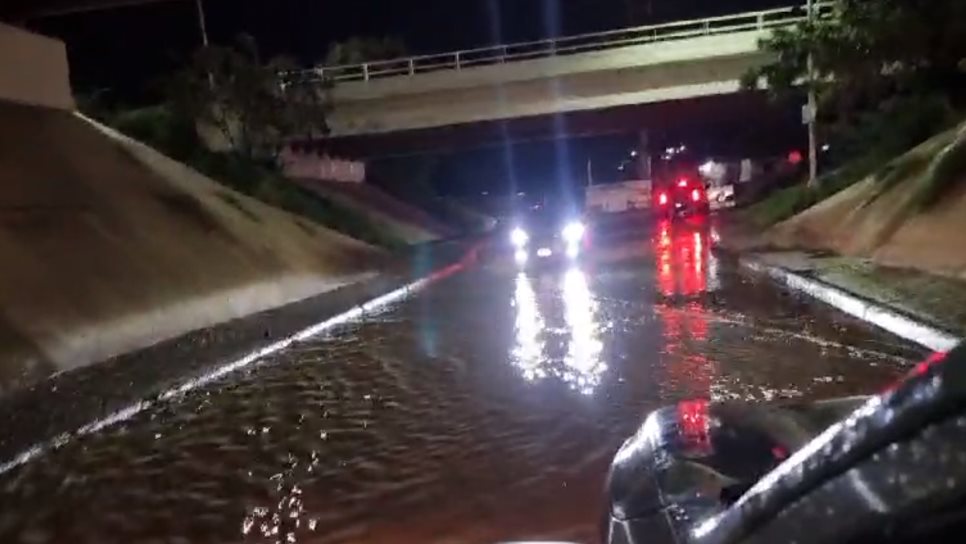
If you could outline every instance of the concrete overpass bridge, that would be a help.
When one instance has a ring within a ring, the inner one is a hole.
[[[370,160],[428,154],[445,154],[491,147],[503,147],[510,143],[536,142],[557,139],[591,138],[620,134],[627,135],[647,133],[651,149],[661,137],[680,142],[690,135],[701,134],[716,142],[724,154],[739,154],[749,146],[770,153],[782,153],[795,146],[803,146],[804,130],[799,134],[788,128],[799,126],[802,112],[796,107],[776,107],[763,92],[742,92],[648,104],[611,107],[599,110],[588,110],[496,120],[391,132],[349,135],[313,141],[300,140],[293,142],[296,152],[328,153],[332,155]]]
[[[740,91],[740,78],[747,70],[768,60],[758,47],[759,40],[770,35],[777,28],[787,27],[808,18],[806,7],[797,6],[536,41],[350,65],[318,67],[304,75],[331,81],[334,111],[329,120],[334,138],[430,129],[446,126],[727,95]],[[819,17],[831,13],[831,3],[817,3]]]

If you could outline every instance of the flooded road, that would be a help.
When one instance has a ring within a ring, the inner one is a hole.
[[[594,543],[606,468],[618,446],[650,409],[688,397],[756,401],[818,398],[872,391],[901,375],[918,350],[818,304],[783,293],[765,279],[746,275],[713,249],[717,235],[709,224],[660,224],[636,227],[633,237],[597,231],[585,263],[522,271],[501,252],[382,312],[297,345],[243,371],[94,434],[82,437],[0,476],[0,542],[166,542],[487,543],[513,538],[571,539]]]

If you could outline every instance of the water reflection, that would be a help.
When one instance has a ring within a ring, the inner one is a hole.
[[[515,324],[516,340],[512,352],[513,363],[520,369],[527,380],[534,380],[546,377],[546,370],[541,364],[544,359],[541,335],[545,327],[544,321],[540,313],[535,292],[530,280],[525,273],[520,273],[516,279],[514,302],[516,310],[516,319]]]
[[[662,295],[667,297],[676,296],[691,296],[719,289],[720,285],[718,259],[711,250],[708,234],[702,227],[674,226],[671,221],[665,220],[659,223],[653,245],[656,257],[658,288]]]
[[[679,308],[661,304],[656,307],[656,312],[662,327],[662,355],[666,357],[664,378],[661,382],[672,394],[666,396],[705,398],[709,397],[714,381],[716,365],[708,356],[707,346],[709,329],[708,313],[696,303],[691,303]]]
[[[588,395],[600,382],[601,375],[607,368],[600,357],[603,346],[599,338],[599,329],[596,321],[597,305],[590,291],[585,274],[577,268],[566,271],[563,282],[563,297],[566,321],[570,334],[570,338],[565,363],[572,376],[567,380],[574,388]]]
[[[661,294],[671,300],[683,298],[689,301],[682,306],[663,303],[655,305],[655,311],[662,326],[662,354],[667,360],[665,365],[666,375],[661,381],[663,387],[670,389],[665,396],[678,397],[708,397],[714,379],[715,364],[706,356],[709,324],[707,310],[693,296],[719,288],[717,258],[711,250],[706,231],[699,227],[684,225],[672,225],[670,221],[662,221],[659,225],[653,244],[656,260],[655,264],[658,288]]]
[[[515,344],[511,352],[512,363],[519,369],[526,380],[533,381],[554,377],[566,383],[571,389],[590,395],[600,383],[603,373],[608,369],[600,356],[604,346],[600,339],[600,327],[597,321],[597,303],[590,289],[585,273],[575,267],[566,271],[560,280],[559,293],[562,303],[562,315],[552,310],[560,309],[560,305],[548,303],[545,310],[551,310],[546,317],[541,312],[541,306],[531,278],[523,273],[517,275],[514,295],[515,321]],[[566,349],[556,350],[557,345],[564,345]]]

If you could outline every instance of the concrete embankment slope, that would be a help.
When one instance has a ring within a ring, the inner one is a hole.
[[[361,183],[345,183],[303,179],[296,181],[305,188],[354,211],[362,215],[375,224],[394,233],[410,244],[433,241],[453,236],[455,232],[426,213],[387,194],[375,187]]]
[[[946,189],[937,204],[921,209],[915,205],[916,199],[929,181],[929,170],[943,151],[949,148],[966,127],[962,125],[958,129],[936,136],[893,162],[901,178],[888,183],[874,177],[862,181],[772,228],[766,237],[768,242],[779,247],[829,250],[842,255],[867,258],[881,265],[917,269],[940,275],[966,280],[966,172]]]
[[[0,101],[0,391],[149,345],[200,328],[309,297],[366,277],[382,262],[385,254],[371,247],[234,192],[148,148],[70,112]]]

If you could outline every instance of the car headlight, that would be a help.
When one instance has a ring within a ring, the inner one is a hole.
[[[568,224],[563,228],[562,234],[565,240],[570,243],[576,243],[581,241],[585,233],[585,226],[580,222],[575,221]]]
[[[520,247],[524,246],[529,240],[529,236],[526,231],[521,228],[517,227],[512,230],[510,234],[510,239],[514,246]]]

